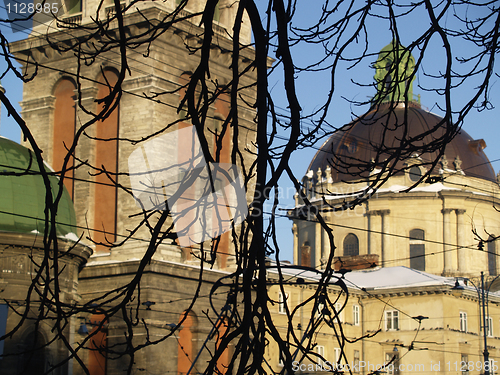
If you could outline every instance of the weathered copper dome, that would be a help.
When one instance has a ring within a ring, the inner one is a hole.
[[[333,182],[352,181],[369,175],[369,170],[363,171],[357,167],[352,167],[339,166],[339,162],[352,165],[368,163],[376,156],[376,151],[382,143],[385,147],[397,147],[402,138],[404,129],[408,130],[407,138],[428,133],[421,140],[415,143],[416,147],[430,143],[434,139],[444,133],[446,126],[442,118],[423,109],[417,103],[409,103],[405,121],[405,107],[401,105],[391,109],[391,105],[388,103],[369,113],[362,118],[345,126],[334,134],[323,144],[310,163],[308,170],[315,172],[320,168],[323,172],[330,165]],[[449,170],[461,170],[465,175],[495,181],[495,173],[488,159],[483,150],[486,146],[484,140],[473,140],[465,131],[461,130],[446,147],[445,155]],[[438,155],[438,150],[421,155],[422,163],[433,161]],[[406,161],[400,161],[396,166],[396,170],[404,170]],[[432,128],[441,123],[441,125],[437,130]],[[407,127],[403,126],[406,122]]]
[[[392,42],[382,49],[377,60],[373,65],[376,70],[375,78],[377,89],[372,105],[372,109],[366,114],[335,132],[319,149],[309,166],[308,171],[312,171],[314,180],[318,178],[318,168],[324,176],[326,168],[330,166],[332,182],[351,181],[367,178],[373,169],[379,169],[386,159],[390,165],[393,173],[401,173],[411,168],[411,164],[415,163],[427,168],[439,155],[439,151],[444,141],[448,141],[447,124],[442,118],[422,108],[413,98],[412,83],[415,77],[414,71],[415,61],[410,52],[396,41]],[[483,150],[486,146],[484,140],[473,140],[463,129],[446,146],[445,153],[438,168],[433,169],[432,173],[437,174],[444,171],[462,173],[466,175],[496,182],[494,171]],[[377,150],[382,150],[378,157]],[[413,163],[408,161],[415,157]]]
[[[45,227],[45,186],[37,165],[32,151],[6,138],[0,137],[0,232],[30,233],[43,235]],[[59,236],[67,236],[71,234],[68,238],[76,238],[76,218],[73,203],[66,189],[64,188],[58,207],[56,219],[56,231]],[[54,197],[57,192],[59,179],[53,175],[49,177]],[[51,172],[47,167],[47,173]]]

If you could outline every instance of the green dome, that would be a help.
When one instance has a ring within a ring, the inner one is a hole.
[[[28,233],[39,233],[43,236],[45,225],[44,221],[45,197],[45,188],[42,176],[36,173],[39,169],[32,151],[6,138],[0,137],[0,231],[5,232]],[[75,239],[70,233],[76,233],[76,218],[73,203],[65,187],[59,204],[56,220],[56,227],[57,235]],[[54,176],[49,177],[54,197],[57,191],[59,179]],[[4,173],[17,173],[20,175],[8,175]],[[51,170],[46,167],[46,172]],[[27,170],[30,174],[24,174]]]

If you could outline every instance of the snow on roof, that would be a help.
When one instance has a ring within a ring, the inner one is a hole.
[[[359,289],[363,288],[370,289],[382,289],[408,287],[437,286],[454,286],[454,278],[449,278],[430,274],[403,266],[397,266],[395,267],[386,267],[377,269],[369,270],[354,271],[350,272],[345,275],[346,285],[352,288]]]
[[[416,192],[420,191],[427,192],[438,192],[444,190],[460,190],[462,189],[446,186],[440,182],[430,184],[421,184],[417,186],[410,190],[410,192]],[[396,185],[391,185],[391,186],[384,188],[378,190],[378,192],[387,192],[385,191],[395,192],[395,193],[407,190],[410,186]]]
[[[445,190],[451,190],[458,191],[463,189],[453,187],[445,186],[443,183],[439,182],[438,183],[428,184],[421,184],[413,188],[408,192],[439,192]],[[352,198],[366,194],[373,194],[372,189],[368,189],[366,186],[365,188],[345,194],[339,194],[335,195],[333,194],[325,195],[325,199],[341,199]],[[381,193],[388,192],[397,193],[405,191],[410,187],[408,186],[400,185],[394,184],[396,185],[385,186],[377,190],[377,193]],[[317,198],[316,201],[322,200],[322,198]]]
[[[366,270],[359,270],[346,273],[344,279],[347,287],[359,290],[365,288],[370,290],[411,287],[436,286],[448,286],[451,288],[454,284],[456,278],[448,277],[444,277],[430,274],[403,266],[398,266],[394,267],[388,267]],[[319,280],[321,276],[321,272],[306,271],[300,268],[293,268],[293,266],[281,268],[285,281],[290,277],[300,277],[306,279]],[[334,283],[342,276],[337,272],[332,279],[330,283]],[[270,274],[277,274],[276,270],[271,267]]]
[[[346,286],[350,289],[371,291],[407,288],[416,289],[426,287],[430,287],[443,288],[451,290],[457,280],[464,289],[475,294],[478,291],[471,285],[465,285],[463,278],[449,277],[445,277],[428,273],[403,266],[396,266],[362,270],[358,270],[349,272],[344,275],[344,279]],[[321,270],[314,271],[306,270],[302,267],[286,266],[282,268],[283,278],[285,282],[293,278],[302,278],[310,280],[319,280],[322,274]],[[335,284],[342,276],[340,273],[334,273],[330,283]],[[500,298],[500,291],[489,292],[490,295]],[[269,274],[277,275],[276,267],[271,267]]]
[[[70,232],[65,235],[59,237],[62,238],[67,239],[75,242],[79,242],[83,244],[85,244],[79,240],[81,240],[82,239],[75,234],[76,233]],[[86,246],[88,246],[87,244]]]

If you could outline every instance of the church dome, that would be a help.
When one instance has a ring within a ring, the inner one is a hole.
[[[380,52],[378,60],[374,63],[376,92],[368,112],[334,132],[315,155],[303,180],[304,192],[312,205],[310,208],[298,195],[295,209],[288,212],[294,223],[294,258],[301,266],[324,267],[334,249],[334,267],[350,270],[376,266],[388,267],[403,266],[439,275],[468,277],[484,272],[494,276],[500,274],[498,243],[494,240],[500,232],[500,216],[495,208],[500,191],[493,168],[483,151],[487,144],[482,140],[474,140],[463,130],[457,131],[441,117],[423,108],[413,94],[414,60],[409,51],[394,42]],[[315,212],[321,212],[324,221],[333,232],[335,248],[328,241],[328,234],[315,219]],[[487,243],[487,251],[478,250],[476,245],[478,241]],[[417,186],[413,186],[425,175],[432,177]],[[367,189],[368,185],[376,188],[376,193]],[[361,205],[358,199],[367,199]]]
[[[351,181],[368,177],[369,171],[362,171],[359,166],[366,165],[376,156],[378,147],[382,144],[386,147],[398,147],[399,140],[403,138],[405,115],[408,132],[405,138],[415,137],[421,134],[427,134],[416,144],[416,148],[429,143],[434,139],[445,133],[445,126],[442,118],[421,108],[416,102],[410,102],[407,109],[402,105],[394,106],[389,103],[385,103],[357,120],[345,126],[330,137],[320,148],[310,163],[308,170],[315,172],[319,169],[323,171],[330,166],[331,170],[332,182]],[[445,148],[445,157],[449,164],[448,169],[461,171],[467,176],[475,177],[491,181],[496,181],[494,170],[483,150],[486,146],[484,140],[474,140],[462,129]],[[438,157],[438,150],[420,156],[423,163],[429,163]],[[396,164],[396,170],[405,170],[404,160]],[[440,128],[432,129],[442,121]],[[384,160],[383,153],[378,160]]]
[[[39,169],[32,151],[8,139],[0,137],[0,232],[30,233],[43,235],[45,226],[44,220],[45,198],[45,188],[42,177],[38,174]],[[56,230],[58,236],[67,237],[75,240],[76,226],[76,218],[73,203],[65,187],[58,206]],[[54,176],[49,176],[54,196],[57,192],[59,179]],[[51,172],[47,166],[46,171]]]
[[[377,92],[372,102],[372,109],[366,114],[335,132],[321,147],[309,165],[308,171],[312,171],[316,180],[319,168],[322,174],[330,166],[332,182],[347,182],[369,178],[370,169],[379,168],[385,159],[391,160],[392,153],[401,152],[404,157],[392,158],[400,161],[391,166],[396,174],[402,173],[407,169],[412,173],[411,164],[416,163],[426,168],[438,157],[441,142],[435,142],[446,134],[447,123],[441,117],[422,108],[419,102],[414,100],[413,91],[413,81],[415,77],[415,60],[409,51],[395,40],[380,51],[377,61],[373,65],[376,71],[374,76]],[[438,174],[443,171],[454,172],[491,181],[496,181],[494,170],[483,151],[486,146],[484,140],[474,140],[462,129],[446,146],[444,157],[441,159],[440,168],[435,169],[431,174]],[[417,150],[425,150],[424,154],[417,154]],[[423,171],[419,168],[415,169],[420,175]],[[409,162],[409,158],[415,158],[415,162]],[[377,158],[377,149],[381,151]]]

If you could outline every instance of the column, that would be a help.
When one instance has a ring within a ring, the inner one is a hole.
[[[294,264],[299,264],[299,253],[298,248],[299,250],[299,244],[298,227],[296,223],[293,223],[292,227],[293,239],[293,260]]]
[[[381,218],[376,211],[370,211],[367,213],[369,222],[369,241],[370,245],[369,250],[369,254],[375,254],[379,255],[379,262],[381,265],[382,261],[381,236],[381,231],[382,225]]]
[[[452,250],[450,245],[451,241],[450,215],[450,213],[453,209],[442,209],[443,217],[443,256],[444,262],[443,275],[451,275],[453,270],[452,262],[453,256]]]
[[[321,266],[322,250],[323,247],[322,234],[324,231],[320,223],[318,221],[315,226],[315,237],[314,256],[314,260],[313,267],[317,268]]]
[[[390,210],[376,210],[372,211],[367,211],[366,214],[368,219],[369,239],[369,243],[368,254],[379,254],[379,261],[381,266],[386,266],[386,264],[389,260],[389,236],[390,232],[389,223],[387,216],[390,214]]]
[[[457,250],[458,272],[465,273],[467,269],[467,257],[464,238],[465,236],[464,217],[464,213],[467,211],[463,209],[455,209],[457,222],[456,226],[457,232]]]
[[[371,215],[369,211],[368,201],[366,202],[365,203],[365,216],[367,220],[366,225],[367,231],[366,250],[365,254],[371,254]]]
[[[322,265],[321,269],[324,269],[324,265],[325,265],[329,257],[330,251],[330,243],[328,235],[326,230],[323,228],[321,232],[322,234],[322,241],[321,256],[320,261]],[[325,219],[327,219],[326,216]]]
[[[76,179],[74,182],[74,204],[76,212],[88,213],[85,215],[77,215],[77,223],[80,227],[87,228],[89,224],[87,220],[94,215],[94,198],[92,193],[94,184],[86,182],[89,178],[89,174],[93,171],[87,166],[83,166],[74,170],[74,176]],[[76,157],[82,160],[88,160],[93,165],[95,165],[95,154],[94,141],[90,138],[96,136],[95,125],[86,129],[86,132],[90,137],[82,136],[79,141],[76,151]],[[81,90],[81,102],[83,107],[90,111],[95,112],[96,108],[95,100],[97,95],[97,87],[90,87]],[[86,122],[92,119],[91,115],[85,112],[77,106],[76,111],[77,122],[76,126],[79,127]],[[138,211],[130,211],[129,214],[130,216]],[[90,234],[88,231],[86,234]]]
[[[393,264],[387,264],[390,259],[389,249],[390,235],[389,237],[390,232],[388,216],[391,210],[380,210],[378,212],[381,217],[381,233],[382,231],[381,240],[381,266],[385,267]]]

